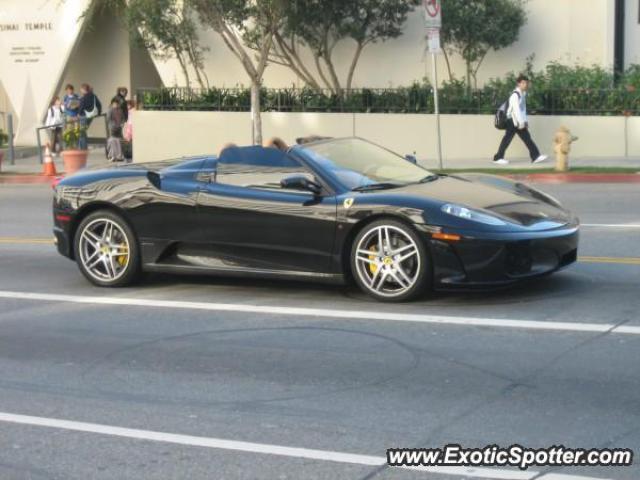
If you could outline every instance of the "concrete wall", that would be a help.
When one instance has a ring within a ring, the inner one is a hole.
[[[519,39],[513,46],[497,52],[490,52],[480,69],[478,79],[480,83],[492,77],[503,76],[506,72],[522,70],[527,57],[535,53],[534,64],[536,68],[542,68],[551,61],[559,61],[566,64],[599,65],[610,68],[613,63],[613,0],[530,0],[526,3],[528,21],[521,31]],[[422,7],[418,7],[410,16],[405,26],[403,35],[387,42],[370,45],[363,53],[354,78],[354,87],[385,87],[406,85],[430,75],[430,65],[425,60],[425,32]],[[231,54],[218,35],[210,29],[203,28],[200,32],[201,43],[210,49],[205,54],[206,72],[212,85],[231,87],[241,84],[248,85],[248,77],[237,59]],[[269,87],[285,87],[301,84],[295,75],[285,67],[270,64],[265,74],[265,85]],[[165,85],[184,85],[184,80],[176,61],[155,61]],[[338,44],[335,51],[339,77],[345,78],[355,45],[348,40]],[[454,74],[459,78],[464,77],[465,68],[460,57],[453,57],[452,62]],[[446,68],[444,60],[440,54],[438,62],[441,79],[446,77]],[[308,63],[313,71],[313,60],[307,57]],[[637,3],[637,0],[630,0],[626,3]]]
[[[635,156],[640,155],[640,117],[628,117],[627,120],[627,151],[629,156]]]
[[[640,1],[634,0],[627,0],[626,4],[625,19],[625,65],[628,66],[632,64],[640,64]]]
[[[419,114],[369,114],[263,113],[263,137],[279,136],[292,144],[298,136],[314,134],[332,136],[360,136],[384,145],[402,154],[414,153],[430,167],[436,166],[435,116]],[[241,112],[171,112],[139,111],[134,114],[134,158],[137,163],[194,154],[215,153],[227,142],[245,145],[250,143],[250,114]],[[640,118],[559,116],[531,116],[530,120],[532,133],[542,152],[552,153],[552,137],[559,126],[566,125],[581,139],[573,145],[573,157],[623,157],[626,151],[630,156],[640,156]],[[494,155],[502,133],[493,127],[493,117],[486,115],[443,115],[441,119],[443,152],[444,159],[477,159],[479,167]],[[521,141],[515,139],[508,153],[509,158],[524,158],[528,155]],[[625,143],[625,122],[627,122],[628,136]]]

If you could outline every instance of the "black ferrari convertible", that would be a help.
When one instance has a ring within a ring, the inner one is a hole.
[[[288,148],[241,147],[229,146],[216,156],[203,156],[85,171],[63,179],[54,189],[54,229],[59,253],[75,260],[84,276],[95,285],[113,287],[131,284],[141,271],[207,273],[334,282],[355,281],[361,289],[380,301],[405,301],[431,288],[493,287],[548,274],[577,261],[579,220],[551,197],[522,183],[487,175],[447,175],[431,173],[408,159],[360,138],[322,139]]]

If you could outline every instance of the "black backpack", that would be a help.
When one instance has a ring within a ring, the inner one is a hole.
[[[501,104],[496,112],[494,120],[494,125],[496,129],[501,130],[506,130],[508,121],[507,114],[510,97]],[[520,99],[520,94],[516,89],[512,93],[516,93]]]

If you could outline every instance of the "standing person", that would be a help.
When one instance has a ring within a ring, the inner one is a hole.
[[[518,135],[528,148],[532,165],[544,161],[548,158],[547,155],[542,155],[531,137],[528,126],[528,122],[526,106],[526,100],[527,92],[530,83],[528,77],[522,74],[517,77],[517,84],[508,101],[507,118],[506,130],[498,150],[493,160],[493,164],[506,165],[510,162],[504,158],[506,151],[515,135]]]
[[[135,101],[129,100],[127,101],[128,111],[128,116],[127,120],[124,124],[123,131],[123,137],[124,141],[122,146],[124,158],[131,161],[132,157],[133,126],[133,113],[136,109]]]
[[[72,121],[76,119],[79,113],[80,102],[77,94],[75,94],[74,87],[72,84],[67,84],[65,88],[66,95],[63,98],[64,113],[67,118],[67,121]]]
[[[79,142],[79,148],[83,150],[87,149],[87,130],[91,124],[92,120],[102,113],[102,106],[98,98],[90,85],[83,83],[80,89],[81,95],[80,99],[79,114],[80,124],[82,128],[81,135]]]
[[[47,145],[54,154],[58,156],[62,146],[62,128],[64,121],[63,115],[64,115],[62,103],[59,97],[55,95],[50,104],[45,122],[45,126],[49,127],[47,131],[49,137]]]
[[[110,136],[107,140],[107,154],[109,161],[113,162],[125,160],[124,159],[122,148],[123,116],[118,99],[114,97],[112,100],[107,116],[108,127]]]
[[[126,98],[128,94],[128,89],[125,87],[118,87],[115,95],[112,100],[112,102],[117,102],[121,111],[122,115],[123,123],[128,120],[128,109],[127,102]]]

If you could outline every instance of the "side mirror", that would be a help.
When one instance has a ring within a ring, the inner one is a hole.
[[[322,191],[322,187],[318,184],[304,175],[295,174],[284,178],[280,181],[281,188],[311,192],[315,195],[319,195]]]
[[[411,154],[406,154],[404,158],[411,163],[416,164],[417,164],[417,159],[415,155]]]

